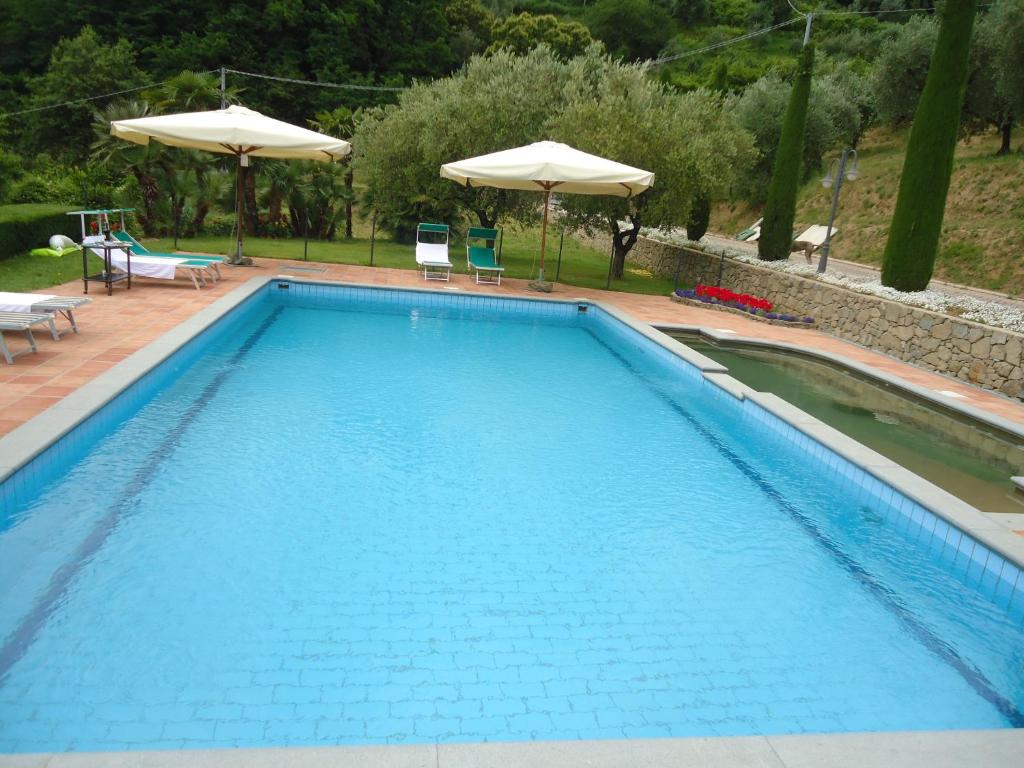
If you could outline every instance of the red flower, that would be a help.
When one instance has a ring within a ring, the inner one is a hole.
[[[734,303],[766,311],[771,311],[773,304],[766,299],[748,294],[739,294],[730,290],[716,286],[697,284],[694,291],[696,295],[710,298],[719,303]]]

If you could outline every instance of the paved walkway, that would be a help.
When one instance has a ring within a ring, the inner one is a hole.
[[[137,280],[130,292],[119,286],[109,298],[104,292],[92,294],[94,300],[76,313],[82,333],[64,335],[59,343],[40,337],[40,352],[19,357],[13,365],[0,365],[0,435],[6,434],[245,281],[258,274],[289,273],[296,277],[397,286],[424,285],[421,275],[416,271],[258,259],[255,268],[226,268],[224,280],[199,292],[183,281]],[[568,298],[583,297],[610,302],[639,319],[651,323],[700,325],[762,338],[784,341],[846,357],[928,389],[959,393],[963,402],[1024,425],[1024,405],[957,380],[931,373],[818,331],[773,326],[728,313],[677,304],[665,297],[624,293],[557,285],[553,295]],[[470,276],[455,274],[450,287],[463,291],[512,295],[537,295],[527,289],[526,281],[509,279],[500,286],[477,286]],[[52,294],[81,295],[81,282],[74,281],[45,290]],[[11,333],[12,347],[22,342]]]

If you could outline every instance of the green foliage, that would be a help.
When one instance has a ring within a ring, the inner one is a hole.
[[[895,209],[883,258],[882,284],[903,291],[924,290],[932,277],[950,180],[964,94],[969,71],[970,43],[977,0],[947,0],[928,77],[913,122]]]
[[[709,12],[709,0],[662,0],[659,4],[666,8],[673,18],[688,26],[696,24],[706,19]]]
[[[799,175],[801,181],[808,179],[821,165],[824,154],[837,145],[854,146],[873,120],[873,103],[867,81],[846,64],[835,67],[830,73],[813,79],[804,130]],[[754,135],[759,158],[751,173],[737,190],[756,203],[764,200],[771,179],[781,141],[784,119],[793,87],[774,74],[769,74],[748,87],[742,94],[728,99],[729,108],[739,124]]]
[[[0,206],[0,260],[9,258],[37,247],[45,246],[51,236],[55,234],[64,234],[74,238],[80,234],[75,231],[74,220],[66,215],[67,209],[63,206],[30,204]]]
[[[53,49],[46,73],[31,83],[32,106],[42,106],[123,89],[142,84],[143,76],[135,65],[135,54],[131,43],[123,39],[107,43],[91,26],[86,26],[76,37],[59,41]],[[71,160],[81,158],[88,148],[92,138],[90,125],[91,107],[87,104],[65,106],[59,111],[45,112],[28,123],[33,130],[30,144],[35,151],[45,150]]]
[[[631,61],[655,58],[671,37],[672,31],[672,19],[663,8],[646,0],[598,0],[586,14],[586,23],[594,37],[602,41],[611,55]]]
[[[452,31],[451,44],[454,57],[459,61],[463,61],[487,48],[491,40],[491,28],[494,22],[494,14],[477,0],[449,0],[444,10],[445,18],[449,27]]]
[[[927,77],[932,53],[938,33],[938,25],[932,16],[913,17],[904,24],[894,29],[892,36],[882,47],[874,70],[873,83],[879,118],[883,123],[895,127],[907,125],[912,119]]]
[[[611,229],[615,246],[614,275],[621,276],[626,254],[632,246],[641,226],[670,227],[683,225],[696,195],[720,196],[753,158],[752,138],[730,119],[717,95],[703,89],[679,95],[648,77],[643,65],[625,64],[593,53],[570,62],[570,77],[564,107],[553,121],[552,136],[582,150],[656,173],[654,187],[631,199],[604,196],[568,195],[562,198],[563,222],[571,227]],[[623,130],[623,116],[628,116],[628,130]],[[629,223],[628,229],[620,229],[622,219]]]
[[[394,231],[414,227],[417,221],[455,222],[465,211],[473,214],[482,226],[492,226],[501,217],[527,222],[536,216],[537,195],[490,189],[466,189],[438,176],[442,164],[548,138],[545,126],[561,107],[568,66],[543,45],[520,58],[504,50],[487,57],[474,57],[463,70],[446,79],[420,84],[401,94],[398,104],[368,111],[356,127],[353,143],[357,150],[353,169],[364,186],[362,193],[363,208],[377,212],[378,223]]]
[[[1006,102],[1013,114],[1018,118],[1024,117],[1024,0],[997,0],[986,17],[986,21],[999,32],[993,41],[996,84],[997,91]]]
[[[710,219],[710,201],[706,195],[700,194],[694,198],[686,224],[687,237],[691,240],[699,240],[707,231]]]
[[[783,260],[789,257],[803,150],[804,130],[807,119],[813,69],[814,45],[809,43],[801,52],[797,67],[797,74],[790,97],[775,158],[771,182],[769,186],[760,236],[758,243],[758,257],[763,260]]]
[[[736,27],[745,27],[758,13],[759,5],[752,0],[711,0],[708,14],[712,22],[721,25]]]
[[[7,202],[11,202],[9,196],[11,185],[19,180],[24,172],[23,159],[18,155],[12,152],[5,151],[0,147],[0,203]]]
[[[593,42],[590,32],[583,24],[574,21],[564,22],[552,15],[533,15],[526,12],[506,17],[495,22],[491,30],[491,42],[488,52],[492,53],[504,49],[522,55],[542,44],[546,45],[563,60],[582,54]]]

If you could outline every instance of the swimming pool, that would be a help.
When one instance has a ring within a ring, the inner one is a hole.
[[[107,412],[89,440],[67,441],[41,464],[5,483],[0,552],[0,752],[902,730],[1020,726],[1024,692],[1019,570],[748,402],[741,403],[700,376],[699,371],[592,305],[323,286],[276,282],[188,348]]]

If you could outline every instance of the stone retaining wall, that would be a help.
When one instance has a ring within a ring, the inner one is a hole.
[[[732,290],[767,297],[781,313],[814,316],[820,328],[837,336],[926,369],[946,374],[1016,398],[1024,398],[1024,335],[918,308],[811,279],[727,258],[723,262],[719,255],[662,243],[641,237],[630,253],[630,261],[660,276],[673,279],[680,264],[679,281],[680,287],[691,287],[697,282],[715,284],[721,267],[721,285]],[[609,245],[607,236],[595,240],[594,246],[607,252]]]

